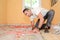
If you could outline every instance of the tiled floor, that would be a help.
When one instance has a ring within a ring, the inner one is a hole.
[[[40,33],[34,33],[30,30],[32,29],[28,27],[25,28],[24,26],[23,28],[20,26],[0,26],[0,40],[59,40],[60,39],[60,35],[57,35],[53,33],[53,30],[50,30],[50,33],[44,33],[44,30],[41,30]]]

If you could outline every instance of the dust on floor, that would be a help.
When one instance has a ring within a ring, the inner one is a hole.
[[[52,29],[51,28],[50,33],[44,33],[44,30],[41,30],[40,33],[34,33],[32,32],[30,27],[28,27],[24,28],[26,27],[22,28],[19,26],[18,27],[14,26],[15,27],[11,26],[0,26],[0,40],[59,40],[60,39],[60,35],[58,35],[54,34]]]

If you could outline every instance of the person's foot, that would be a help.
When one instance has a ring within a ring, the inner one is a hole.
[[[50,27],[47,28],[50,29]]]
[[[47,29],[46,27],[44,32],[46,33],[49,33],[48,27]]]
[[[42,30],[42,28],[39,28],[39,30]]]
[[[39,29],[35,28],[33,30],[34,33],[39,33]]]

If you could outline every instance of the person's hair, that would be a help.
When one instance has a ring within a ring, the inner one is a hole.
[[[31,10],[29,8],[25,8],[23,11],[23,13],[28,10]]]

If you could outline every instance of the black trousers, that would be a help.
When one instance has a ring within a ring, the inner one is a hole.
[[[44,17],[44,21],[47,20],[46,25],[48,27],[52,26],[51,25],[51,23],[53,19],[55,12],[55,11],[51,9],[51,11],[50,9]],[[38,19],[35,25],[36,28],[37,26],[37,29],[40,21],[40,19]],[[42,27],[44,25],[43,23]]]

